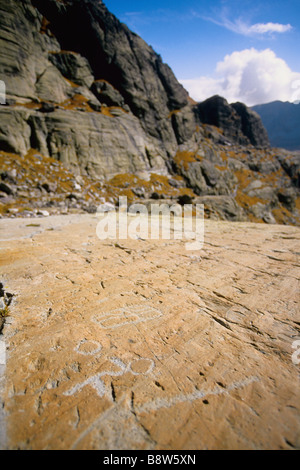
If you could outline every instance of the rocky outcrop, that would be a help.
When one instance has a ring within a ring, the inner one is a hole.
[[[225,99],[219,96],[214,96],[200,103],[196,106],[196,113],[201,122],[215,126],[223,130],[224,134],[229,140],[242,145],[247,145],[251,144],[260,147],[268,147],[270,146],[267,132],[263,126],[260,118],[258,114],[248,108],[242,103],[237,103],[229,105]]]
[[[94,81],[94,77],[93,75],[88,61],[83,57],[80,54],[69,51],[61,51],[59,52],[49,53],[49,59],[61,73],[64,77],[69,79],[78,85],[83,86],[90,87]]]
[[[0,115],[0,144],[3,150],[26,155],[30,148],[36,149],[46,156],[51,156],[61,161],[74,170],[86,174],[109,177],[117,173],[133,173],[152,170],[159,173],[167,171],[165,161],[156,151],[159,143],[154,141],[145,134],[138,119],[130,113],[120,109],[107,110],[107,114],[90,110],[90,112],[77,112],[85,105],[89,108],[88,100],[79,94],[77,102],[75,94],[75,100],[65,107],[58,107],[49,113],[27,109],[4,109]]]
[[[183,107],[188,103],[188,94],[177,81],[171,70],[146,43],[110,14],[102,2],[75,0],[64,2],[50,0],[17,2],[10,0],[3,3],[3,7],[12,16],[2,20],[9,31],[4,34],[3,41],[8,40],[8,34],[19,42],[16,50],[5,52],[8,65],[3,71],[8,83],[8,95],[30,97],[34,98],[39,97],[39,90],[35,90],[38,79],[49,69],[49,61],[54,64],[62,75],[77,84],[91,86],[93,79],[105,79],[119,91],[135,116],[139,118],[146,132],[153,136],[162,140],[174,140],[172,127],[167,117],[170,111]],[[19,74],[17,82],[10,83],[10,78],[16,75],[16,62]],[[25,42],[20,38],[25,35]]]
[[[177,175],[161,175],[138,166],[131,166],[128,173],[123,172],[111,178],[98,177],[96,163],[94,170],[91,166],[85,174],[79,175],[75,159],[72,171],[63,164],[32,149],[24,157],[0,151],[0,217],[40,217],[52,214],[66,214],[76,212],[95,212],[99,204],[107,203],[118,206],[120,196],[127,196],[129,205],[134,202],[143,204],[150,208],[153,203],[170,205],[179,204],[205,204],[205,217],[222,220],[247,221],[300,225],[300,210],[299,189],[291,183],[291,179],[287,171],[291,172],[296,160],[300,163],[300,155],[294,155],[294,159],[291,163],[289,152],[285,156],[281,153],[280,164],[272,150],[264,150],[251,152],[248,148],[248,154],[242,153],[239,147],[229,151],[227,147],[219,144],[212,147],[211,141],[206,141],[207,146],[206,154],[183,151],[177,153],[172,163]],[[262,172],[259,162],[264,161]],[[66,157],[70,155],[66,147]]]
[[[268,134],[262,122],[260,116],[256,112],[249,108],[243,103],[238,102],[230,105],[236,112],[240,116],[241,122],[241,129],[242,133],[246,136],[251,144],[256,147],[270,147],[270,144]]]
[[[76,164],[83,172],[96,167],[99,176],[130,170],[155,168],[159,172],[166,172],[166,162],[168,155],[176,151],[177,140],[168,114],[173,108],[186,105],[188,96],[171,71],[154,51],[110,14],[102,2],[80,1],[63,2],[55,1],[38,2],[9,0],[0,4],[5,14],[1,15],[1,41],[0,74],[6,86],[8,109],[1,108],[0,125],[0,148],[25,155],[31,147],[31,139],[35,148],[68,163]],[[79,42],[77,25],[80,21],[81,29]],[[106,110],[105,105],[123,109]],[[91,111],[90,115],[83,115],[83,111]],[[65,140],[61,140],[60,135],[65,135]],[[106,152],[109,146],[114,150]],[[54,125],[57,132],[53,134]]]

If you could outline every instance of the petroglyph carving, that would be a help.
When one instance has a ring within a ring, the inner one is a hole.
[[[150,373],[156,365],[153,360],[146,358],[140,358],[137,360],[130,361],[127,365],[119,358],[113,357],[109,359],[112,364],[120,369],[118,370],[109,370],[101,372],[90,377],[84,381],[76,385],[64,393],[65,396],[70,396],[80,391],[85,387],[89,385],[93,387],[97,393],[99,397],[103,397],[106,393],[105,385],[102,378],[106,376],[115,377],[121,376],[128,372],[136,376],[141,375],[146,375]]]
[[[158,318],[162,316],[162,312],[155,308],[150,306],[144,305],[134,305],[113,310],[109,312],[105,312],[94,316],[93,321],[98,324],[105,329],[113,329],[118,328],[124,326],[128,324],[135,324],[152,320]]]
[[[102,349],[102,345],[97,341],[93,340],[89,341],[85,339],[79,342],[75,349],[76,352],[83,355],[95,355],[99,353]]]
[[[189,394],[181,394],[174,396],[170,398],[158,398],[150,402],[142,404],[137,410],[140,413],[147,413],[159,410],[163,408],[170,408],[180,403],[184,403],[188,402],[191,403],[197,400],[205,398],[209,396],[217,396],[227,394],[231,391],[241,389],[246,387],[254,383],[260,381],[258,377],[253,376],[244,380],[235,382],[231,384],[225,389],[218,386],[213,389],[208,391],[200,390],[196,390]]]

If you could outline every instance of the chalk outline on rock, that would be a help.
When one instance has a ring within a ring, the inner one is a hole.
[[[151,306],[141,304],[137,305],[128,306],[116,309],[109,312],[105,312],[98,314],[93,317],[93,321],[98,324],[105,329],[115,329],[124,326],[128,324],[137,324],[143,322],[149,321],[154,319],[159,318],[163,315],[161,311]],[[111,326],[105,326],[104,322],[120,318],[121,322]],[[132,319],[129,319],[131,315]]]
[[[78,353],[84,355],[88,356],[91,355],[95,355],[99,353],[102,349],[102,345],[97,341],[93,340],[89,340],[83,339],[77,345],[74,350]],[[98,345],[97,346],[94,350],[90,351],[81,351],[80,348],[82,345],[88,343],[88,342],[91,343]]]
[[[116,357],[110,358],[110,362],[120,368],[120,371],[116,371],[110,370],[101,372],[90,377],[84,381],[75,385],[74,387],[63,393],[66,396],[71,396],[80,391],[85,387],[89,385],[93,387],[101,399],[106,393],[105,385],[102,379],[102,377],[106,376],[115,377],[121,376],[128,372],[136,376],[149,374],[153,370],[155,366],[155,362],[151,359],[142,357],[136,360],[132,360],[126,365],[120,358]],[[136,372],[132,370],[133,362],[138,362],[142,360],[150,361],[150,365],[146,372]]]

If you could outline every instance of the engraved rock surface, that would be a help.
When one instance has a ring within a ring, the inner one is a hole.
[[[300,411],[299,366],[292,362],[293,344],[300,336],[299,325],[300,231],[297,227],[211,221],[205,221],[205,243],[201,251],[186,251],[184,240],[154,240],[136,239],[100,241],[96,236],[97,217],[89,215],[74,215],[31,219],[0,220],[1,260],[5,288],[14,294],[1,339],[6,344],[6,363],[1,382],[1,420],[5,419],[0,435],[2,449],[293,449],[300,447]]]

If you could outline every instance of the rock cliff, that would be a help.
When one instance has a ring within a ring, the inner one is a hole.
[[[3,150],[11,150],[24,154],[30,147],[91,172],[96,161],[95,173],[101,175],[112,174],[121,171],[136,171],[140,168],[147,170],[152,168],[166,173],[168,156],[175,152],[177,143],[169,113],[188,105],[188,94],[178,82],[170,69],[152,49],[140,38],[132,33],[111,14],[102,2],[82,1],[61,2],[57,1],[17,1],[2,2],[1,31],[1,76],[7,85],[7,100],[10,105],[2,117],[1,142]]]
[[[242,103],[236,103],[229,105],[225,99],[219,96],[214,96],[199,104],[196,109],[201,122],[213,125],[219,128],[223,129],[225,136],[234,141],[243,145],[247,145],[251,144],[255,146],[268,147],[270,146],[267,132],[263,126],[259,115],[252,110],[248,108]]]
[[[169,157],[175,154],[178,143],[188,142],[196,132],[196,126],[203,122],[230,129],[225,133],[242,143],[260,145],[261,141],[251,137],[240,117],[236,118],[240,125],[235,137],[229,122],[216,122],[203,115],[203,106],[193,109],[188,94],[178,82],[170,68],[162,60],[143,40],[118,21],[107,9],[103,3],[89,0],[58,1],[54,0],[17,2],[10,0],[2,3],[1,30],[1,76],[7,85],[7,100],[10,105],[2,117],[7,124],[2,124],[1,132],[2,149],[25,153],[32,147],[67,163],[74,164],[83,169],[86,163],[89,173],[96,163],[95,173],[102,174],[138,169],[131,161],[135,158],[144,169],[159,168],[161,172],[168,169]],[[115,123],[103,110],[104,106],[119,108],[112,113]],[[114,140],[109,131],[121,138],[119,146]],[[106,142],[106,148],[101,150],[101,142]],[[231,114],[239,115],[231,109]],[[124,143],[124,133],[128,142]],[[65,137],[62,143],[61,132]],[[73,113],[79,109],[82,113]],[[111,143],[111,152],[107,147]]]
[[[299,155],[270,149],[268,137],[258,115],[241,103],[229,105],[222,97],[213,97],[203,103],[194,103],[169,68],[155,51],[110,13],[102,1],[82,0],[0,0],[0,79],[6,84],[6,106],[0,105],[0,147],[13,166],[2,164],[9,171],[18,171],[14,164],[14,154],[25,158],[35,152],[43,159],[53,158],[60,161],[76,175],[101,180],[109,180],[119,174],[132,175],[146,180],[155,175],[182,179],[180,185],[195,197],[201,197],[207,206],[208,215],[227,219],[278,222],[296,224],[299,219]],[[13,194],[0,190],[0,213],[8,215],[7,204],[11,204]],[[158,191],[156,185],[149,192],[144,181],[142,190],[135,190],[136,195],[142,193],[149,197]],[[167,183],[163,196],[167,199],[174,195]],[[34,185],[38,188],[44,183],[39,181]],[[17,186],[15,192],[27,190]]]

